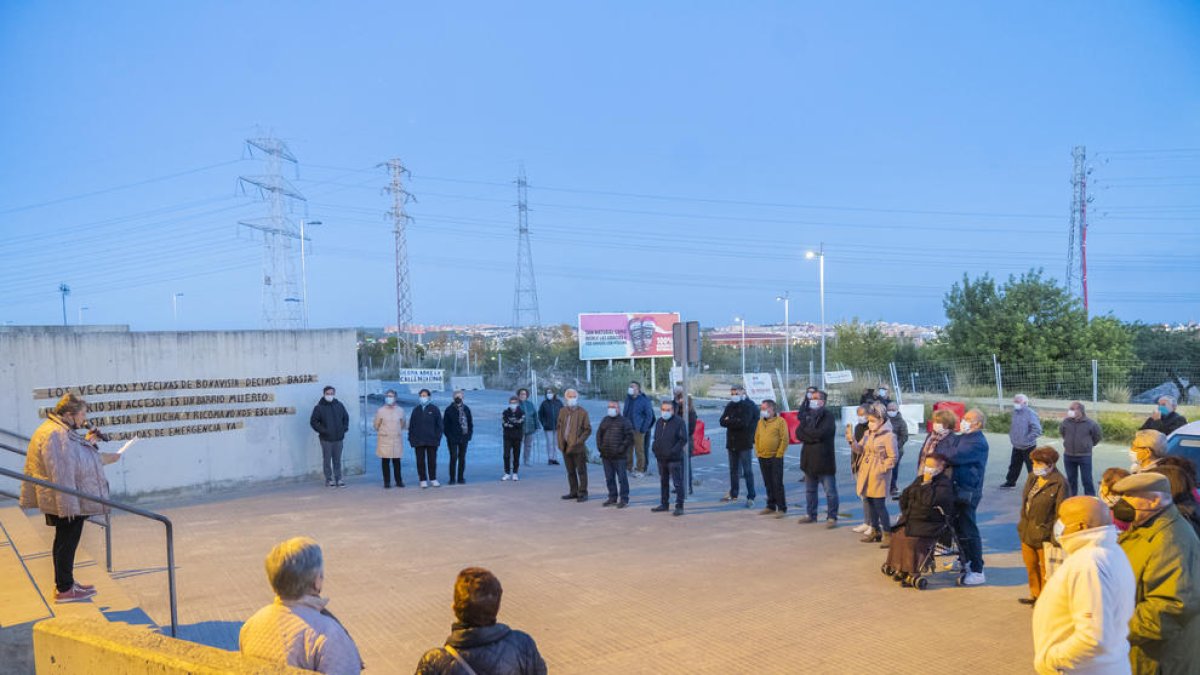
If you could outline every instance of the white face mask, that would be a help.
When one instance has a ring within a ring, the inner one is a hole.
[[[819,399],[811,399],[810,407],[814,409],[821,409],[824,405],[824,401]]]
[[[970,422],[963,420],[960,425],[960,429],[962,433],[970,433],[972,426]]]
[[[1033,470],[1034,474],[1040,477],[1045,477],[1050,473],[1050,469],[1047,467],[1040,467],[1042,468],[1037,468]]]
[[[899,411],[887,411],[887,415],[889,418],[893,418],[897,416],[898,412]]]
[[[666,411],[662,411],[661,414],[661,418],[664,420],[669,420],[673,416],[673,412],[668,410]]]
[[[946,433],[946,429],[945,426],[939,423],[936,423],[932,426],[935,433],[940,435]]]
[[[547,400],[553,400],[555,396],[555,394],[553,393],[549,393],[549,392],[545,395]]]
[[[509,410],[514,411],[515,411],[519,408],[519,404],[517,403],[510,403],[508,406]]]
[[[736,394],[731,394],[730,397],[730,401],[736,403],[736,402],[740,402],[741,398],[740,395]]]
[[[1133,450],[1129,450],[1128,455],[1132,463],[1136,464],[1140,464],[1139,456],[1137,452]]]
[[[573,397],[568,397],[566,400],[566,405],[569,407],[575,407],[577,404],[577,398]]]
[[[1068,418],[1072,418],[1076,417],[1076,411],[1072,409],[1069,409],[1066,414]]]
[[[333,394],[325,394],[323,397],[325,401],[330,402],[332,402],[335,398]]]
[[[855,416],[854,420],[856,425],[857,424],[862,424],[866,422],[866,418],[862,416]]]
[[[635,390],[633,387],[629,387],[627,390],[628,395],[631,396],[635,396]]]
[[[419,396],[419,401],[422,406],[427,405],[429,402],[429,397],[425,396],[421,396],[420,398]]]
[[[1064,533],[1065,529],[1065,524],[1060,520],[1056,520],[1056,521],[1053,527],[1053,537],[1055,541],[1060,541]]]
[[[937,475],[940,471],[935,467],[931,467],[927,466],[922,468],[923,474],[932,477]]]
[[[886,397],[888,393],[888,389],[879,389],[877,393],[881,397]]]
[[[386,404],[388,405],[392,405],[396,402],[395,398],[391,396],[387,396],[385,399]]]
[[[607,415],[610,417],[614,417],[618,416],[618,412],[620,412],[615,408],[609,407],[607,410]]]
[[[766,410],[760,409],[760,417],[764,419],[769,418],[771,415],[769,410]]]
[[[1017,402],[1013,402],[1013,407],[1014,411],[1018,411],[1022,409],[1024,407],[1022,403]]]

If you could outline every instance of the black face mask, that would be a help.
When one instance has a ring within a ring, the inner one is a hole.
[[[455,397],[454,401],[459,404],[460,404],[463,402],[463,398],[461,397]]]
[[[1123,498],[1120,498],[1112,508],[1113,516],[1116,519],[1124,522],[1131,523],[1135,521],[1137,517],[1137,512],[1133,505]]]

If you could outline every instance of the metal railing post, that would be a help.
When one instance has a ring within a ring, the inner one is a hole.
[[[111,514],[106,512],[104,525],[105,535],[106,563],[106,571],[111,574],[113,570],[112,541],[112,533]]]
[[[1094,404],[1098,402],[1098,361],[1094,359],[1091,361],[1092,369],[1092,401]]]

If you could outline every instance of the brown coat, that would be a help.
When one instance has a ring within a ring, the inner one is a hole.
[[[109,485],[103,469],[103,461],[99,450],[59,418],[53,414],[35,431],[28,447],[25,474],[32,477],[52,482],[104,498],[109,498]],[[61,517],[73,517],[104,514],[108,508],[98,503],[27,482],[22,482],[20,505],[24,508],[37,508],[44,513]]]
[[[380,458],[397,459],[403,457],[403,438],[407,425],[405,411],[398,405],[389,406],[384,405],[377,410],[373,422],[373,426],[377,433],[376,455]]]
[[[890,473],[896,462],[896,438],[889,422],[885,422],[878,430],[867,429],[860,441],[854,444],[854,449],[861,452],[862,458],[856,478],[857,493],[860,497],[881,498],[887,497],[889,493]]]
[[[588,413],[581,407],[577,405],[575,407],[565,406],[559,411],[556,432],[558,449],[565,454],[587,452],[586,442],[592,432]]]

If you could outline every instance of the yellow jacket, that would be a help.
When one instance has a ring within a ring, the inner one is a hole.
[[[789,443],[787,425],[785,420],[777,415],[773,417],[759,420],[755,434],[755,445],[757,457],[762,458],[783,458]]]

